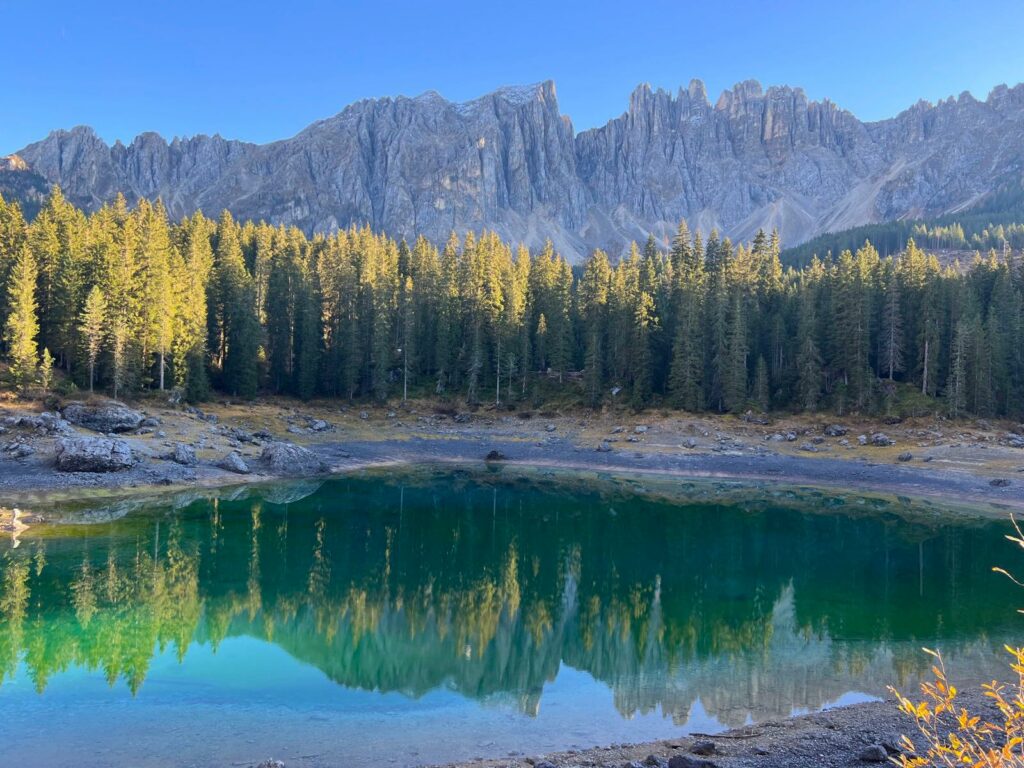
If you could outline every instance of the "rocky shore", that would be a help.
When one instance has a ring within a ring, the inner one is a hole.
[[[703,417],[673,414],[561,414],[483,410],[473,413],[428,406],[380,409],[274,401],[240,405],[224,403],[200,409],[152,401],[131,406],[107,400],[65,403],[49,410],[8,403],[0,413],[0,505],[28,507],[50,498],[72,499],[98,493],[135,493],[148,488],[188,488],[235,484],[284,477],[303,477],[389,464],[454,463],[497,466],[512,465],[688,480],[706,478],[877,492],[933,499],[1005,516],[1007,509],[1024,507],[1024,426],[1009,424],[929,421],[883,425],[872,421]]]
[[[898,712],[894,700],[863,703],[777,721],[770,721],[718,734],[699,734],[647,744],[621,744],[541,756],[512,756],[496,759],[483,759],[452,764],[446,768],[850,768],[892,763],[892,759],[900,754],[901,736],[912,735],[913,723]],[[961,694],[960,699],[970,712],[1000,723],[999,714],[977,689]]]

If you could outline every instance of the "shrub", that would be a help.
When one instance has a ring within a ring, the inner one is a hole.
[[[993,703],[999,714],[998,722],[991,722],[959,705],[957,688],[949,684],[942,658],[939,652],[923,649],[937,660],[932,669],[934,680],[920,685],[924,700],[917,703],[890,687],[897,700],[900,711],[914,719],[920,736],[920,748],[908,736],[903,736],[900,745],[904,752],[892,761],[903,768],[923,768],[927,766],[971,766],[978,768],[1024,768],[1024,648],[1005,647],[1012,659],[1010,667],[1015,677],[1011,683],[990,682],[982,686],[983,695]],[[1024,549],[1024,535],[1015,519],[1011,518],[1016,535],[1007,535],[1007,539]],[[1024,586],[1003,569],[993,568],[1020,585]]]

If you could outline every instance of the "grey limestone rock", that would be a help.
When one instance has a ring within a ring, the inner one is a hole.
[[[750,239],[758,228],[778,228],[785,244],[796,244],[823,232],[907,216],[926,217],[959,210],[1002,188],[1018,174],[1024,135],[1024,85],[996,87],[983,102],[967,93],[932,104],[921,101],[893,118],[866,123],[829,101],[811,101],[800,87],[763,87],[753,80],[740,83],[711,102],[701,81],[673,93],[640,85],[630,96],[626,113],[599,127],[578,133],[559,109],[554,82],[505,88],[466,103],[452,103],[432,91],[419,96],[362,100],[284,140],[262,145],[207,136],[168,140],[147,132],[127,144],[108,145],[88,126],[56,131],[7,159],[14,171],[60,185],[71,202],[93,211],[122,192],[130,199],[161,197],[174,218],[200,210],[212,215],[225,208],[238,217],[328,232],[364,223],[397,237],[421,234],[441,243],[451,231],[491,229],[504,238],[540,248],[548,238],[565,256],[577,261],[595,247],[618,249],[631,239],[669,238],[682,218],[706,233],[714,228],[736,240]]]
[[[135,465],[136,459],[129,445],[124,440],[98,437],[69,437],[60,439],[56,446],[57,468],[62,471],[73,472],[92,472],[99,473],[123,471]]]

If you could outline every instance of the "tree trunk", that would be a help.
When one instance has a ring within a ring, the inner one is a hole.
[[[923,375],[922,382],[922,394],[927,394],[928,380],[928,369],[929,347],[929,341],[926,337],[924,347]]]

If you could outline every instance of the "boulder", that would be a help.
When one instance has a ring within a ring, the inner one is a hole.
[[[170,456],[172,461],[183,466],[193,467],[198,464],[198,460],[194,446],[179,442],[175,444],[173,451]]]
[[[220,468],[238,474],[250,474],[251,470],[240,454],[236,451],[231,451],[216,464]]]
[[[873,446],[886,447],[895,445],[895,440],[894,440],[884,433],[879,432],[872,434],[870,441]]]
[[[26,458],[35,454],[35,448],[26,442],[16,441],[5,446],[3,450],[8,457],[15,459]]]
[[[506,455],[501,452],[497,450],[491,450],[486,454],[485,459],[486,462],[497,462],[506,460]]]
[[[270,472],[280,475],[310,475],[325,472],[327,468],[324,462],[312,451],[289,442],[271,442],[264,447],[261,457],[262,462]]]
[[[128,407],[122,403],[114,401],[109,401],[97,404],[77,402],[68,404],[63,410],[63,417],[70,423],[101,433],[120,433],[134,430],[139,428],[144,420],[143,414]]]
[[[10,416],[3,419],[3,425],[10,427],[16,427],[36,430],[41,435],[68,435],[74,431],[66,420],[58,414],[44,412],[38,415],[34,414]]]
[[[912,460],[913,456],[911,452],[904,452],[899,454],[897,458],[899,462],[908,462]]]
[[[690,750],[691,753],[700,756],[710,756],[716,754],[717,749],[715,743],[709,740],[703,740],[695,742]]]
[[[676,755],[671,757],[668,764],[669,768],[717,768],[713,762],[697,757],[693,757],[686,755]]]
[[[847,428],[837,424],[832,424],[825,427],[824,432],[826,436],[833,437],[840,437],[845,436],[848,432]]]
[[[135,465],[136,461],[130,446],[124,440],[105,438],[81,437],[60,439],[56,447],[57,467],[60,471],[71,472],[91,472],[98,473],[124,471]]]
[[[861,762],[880,763],[889,762],[889,755],[885,747],[880,744],[874,744],[865,748],[858,753],[858,758]]]

